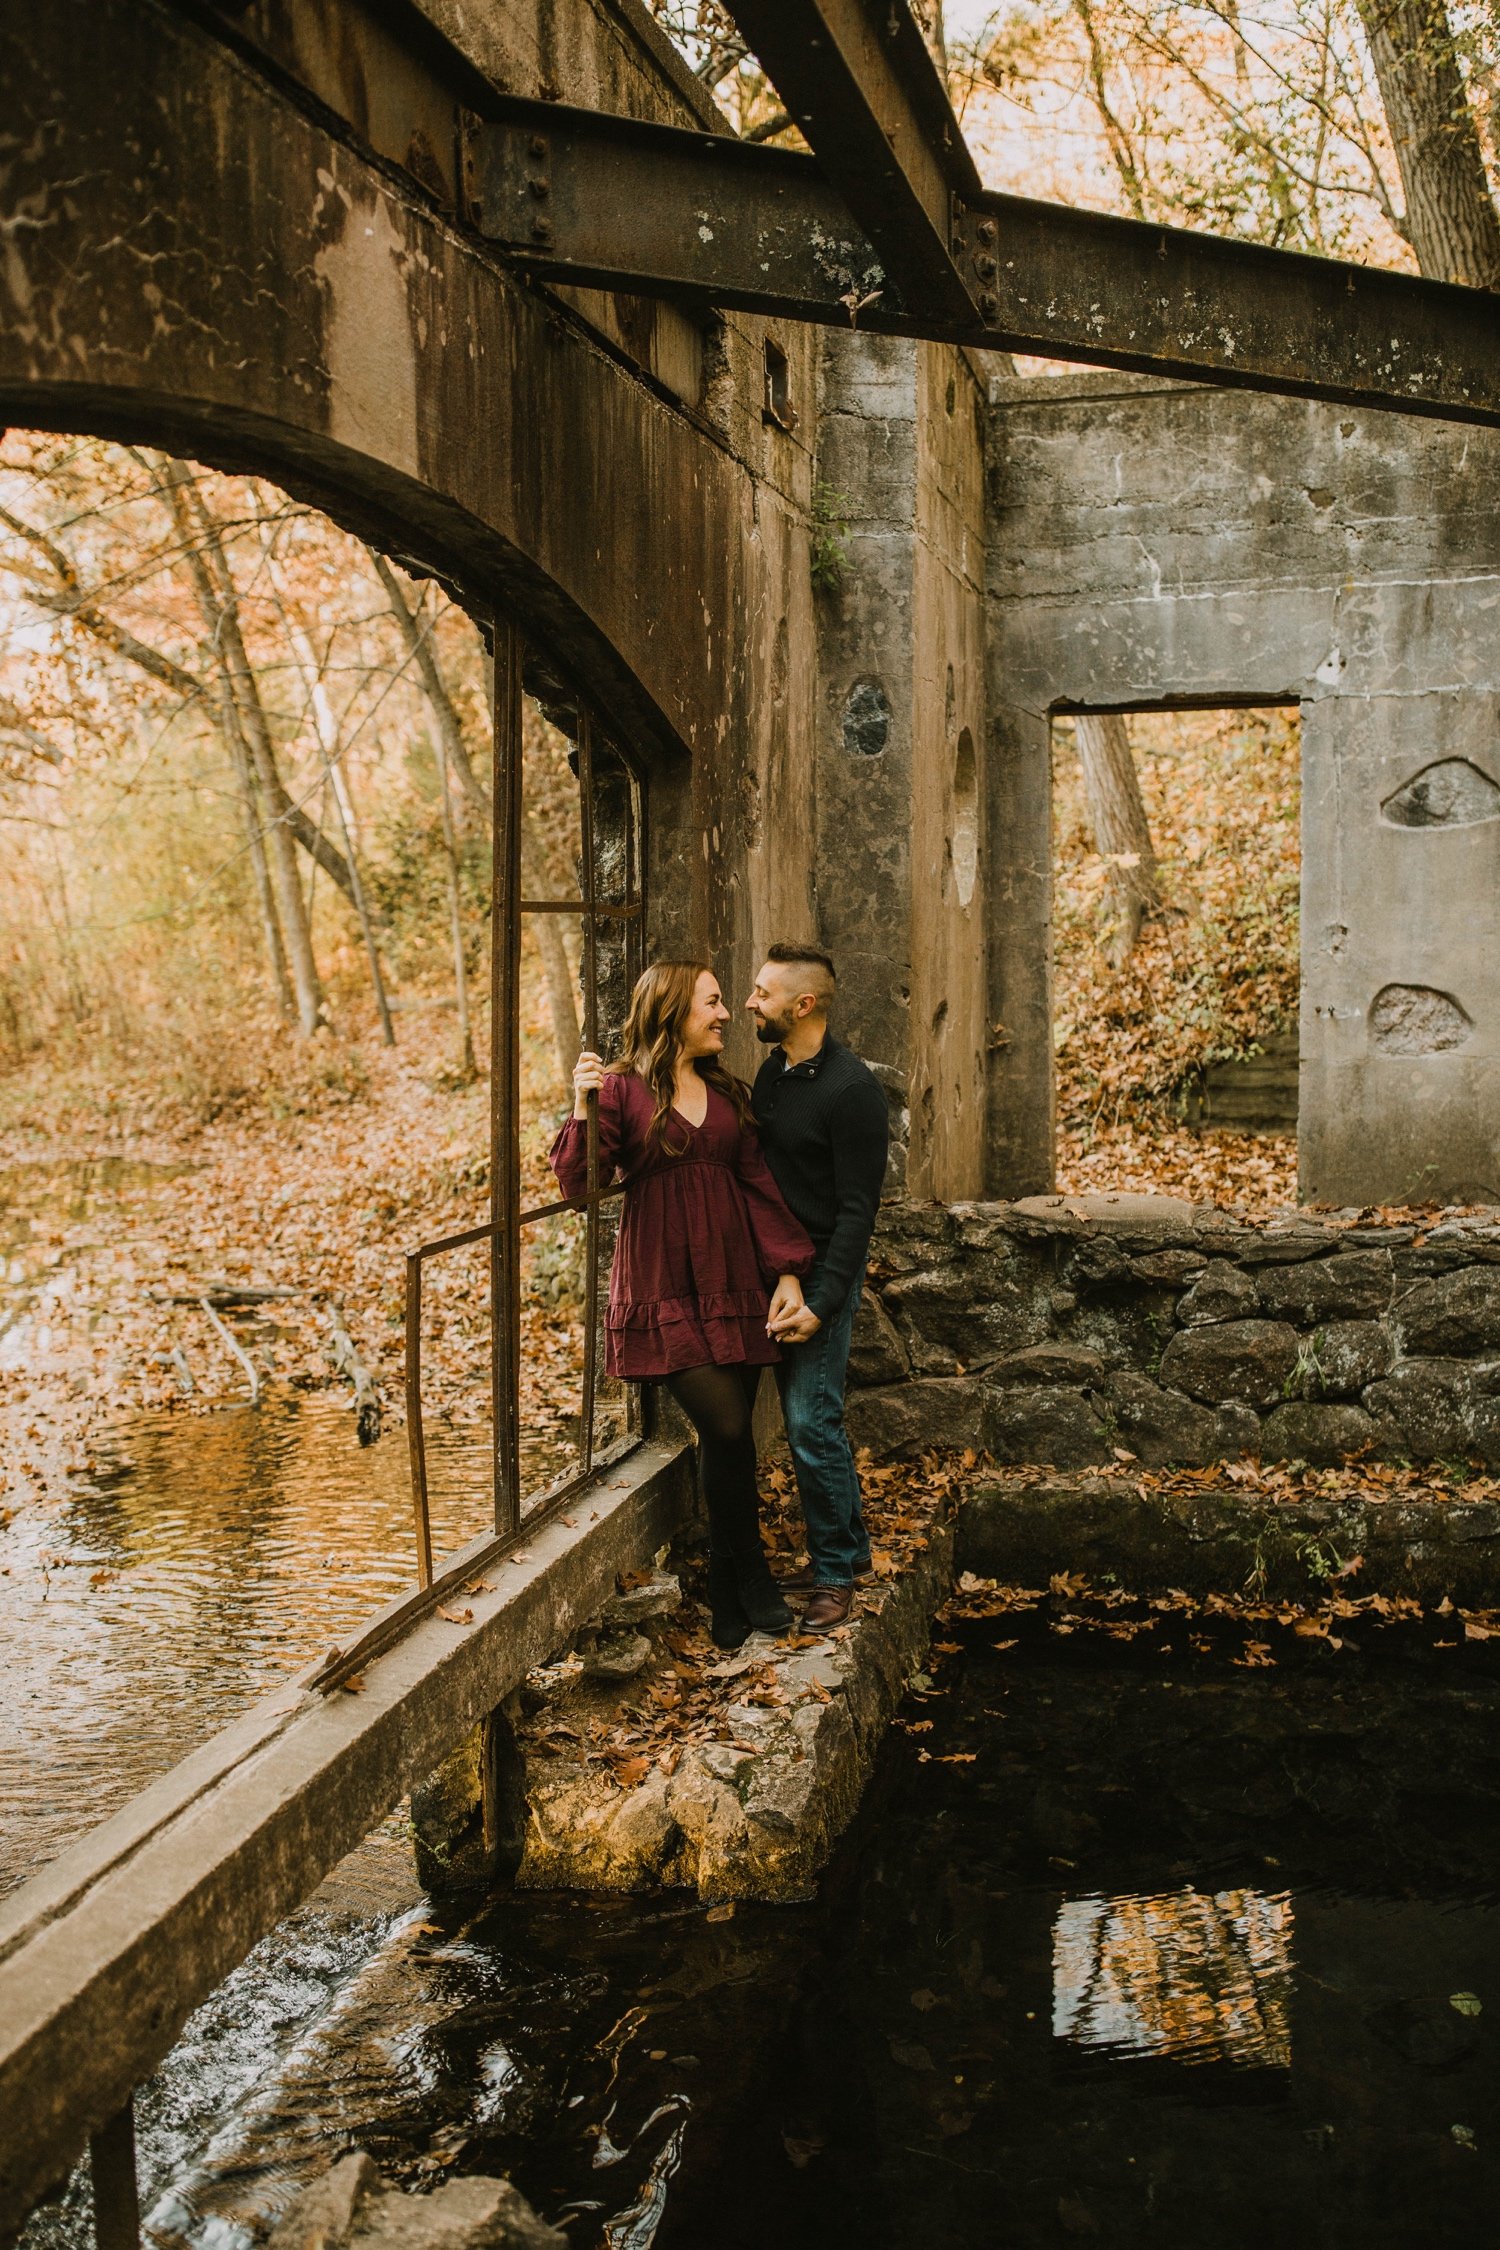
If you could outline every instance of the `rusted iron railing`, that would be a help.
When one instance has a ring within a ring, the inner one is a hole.
[[[428,1590],[434,1579],[429,1486],[421,1389],[422,1359],[422,1267],[428,1259],[492,1240],[496,1222],[487,1222],[420,1246],[406,1257],[405,1328],[406,1347],[405,1392],[419,1586]],[[593,1442],[594,1417],[591,1411],[596,1355],[589,1352],[586,1332],[579,1467],[562,1482],[549,1485],[524,1512],[521,1494],[496,1495],[495,1513],[498,1545],[563,1504],[591,1475],[637,1441],[639,1433],[632,1430],[625,1445],[617,1444],[600,1452]],[[577,1211],[577,1206],[559,1200],[519,1213],[520,1228]],[[592,1219],[598,1207],[623,1195],[620,1185],[599,1189],[595,1180],[586,1217]],[[585,1294],[590,1334],[597,1319],[597,1255],[593,1291]],[[596,1223],[589,1230],[597,1247]],[[519,1302],[511,1316],[519,1318]]]

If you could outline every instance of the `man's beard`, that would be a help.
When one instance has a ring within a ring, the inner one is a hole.
[[[781,1044],[793,1027],[793,1018],[789,1013],[782,1017],[757,1016],[756,1021],[756,1037],[762,1044]]]

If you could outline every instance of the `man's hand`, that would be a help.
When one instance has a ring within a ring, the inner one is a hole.
[[[766,1326],[768,1334],[777,1335],[781,1324],[799,1312],[804,1304],[800,1282],[795,1275],[785,1274],[779,1278],[768,1309]]]
[[[805,1303],[772,1331],[778,1342],[785,1344],[799,1344],[809,1342],[822,1326],[820,1318]]]

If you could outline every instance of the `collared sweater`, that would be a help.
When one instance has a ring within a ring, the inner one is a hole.
[[[779,1048],[766,1058],[753,1083],[752,1104],[769,1167],[787,1206],[813,1239],[818,1259],[805,1302],[825,1322],[842,1308],[856,1280],[863,1275],[886,1168],[890,1117],[884,1092],[868,1066],[829,1033],[817,1056],[789,1068]]]

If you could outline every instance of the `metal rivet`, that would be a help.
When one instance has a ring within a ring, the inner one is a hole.
[[[982,254],[976,260],[976,270],[983,279],[991,279],[996,273],[996,260],[992,255]]]
[[[552,226],[550,220],[543,216],[539,216],[533,220],[531,231],[533,239],[539,242],[545,242],[550,240],[552,236]]]
[[[533,177],[528,180],[529,190],[534,199],[541,200],[545,199],[550,193],[550,183],[545,177]]]
[[[985,291],[980,295],[979,302],[980,311],[985,318],[993,318],[998,310],[998,299],[993,291]]]
[[[548,153],[548,142],[541,135],[533,136],[529,144],[529,154],[535,160],[545,159]]]
[[[991,219],[985,219],[979,222],[977,230],[979,240],[984,243],[991,244],[996,240],[997,232],[996,223]]]

